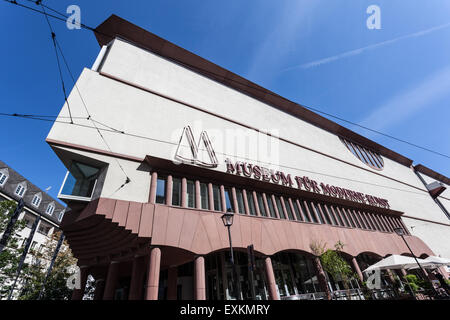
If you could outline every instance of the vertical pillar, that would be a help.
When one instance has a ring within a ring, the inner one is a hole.
[[[103,295],[103,300],[113,300],[119,271],[119,262],[117,261],[112,261],[109,266]]]
[[[256,214],[257,216],[261,216],[261,214],[258,201],[256,192],[254,190],[251,194],[253,198],[254,208],[255,206]]]
[[[148,300],[157,300],[158,298],[159,279],[160,273],[161,250],[158,248],[152,248],[149,256],[148,269],[148,275],[146,284],[145,299]]]
[[[85,290],[88,274],[88,266],[80,266],[80,289],[74,289],[72,295],[72,300],[82,300]]]
[[[170,266],[168,270],[168,284],[167,299],[170,300],[177,300],[177,267],[175,266]]]
[[[141,300],[142,298],[143,285],[144,277],[144,259],[141,255],[141,257],[135,257],[133,261],[131,279],[129,293],[129,300]]]
[[[195,258],[195,271],[194,269],[195,275],[195,300],[206,300],[206,296],[205,275],[205,271],[204,258],[202,256]]]
[[[272,202],[276,216],[279,220],[280,218],[280,214],[278,210],[278,207],[276,202],[275,197],[274,195],[271,195]]]
[[[166,203],[167,205],[171,205],[172,204],[173,190],[173,179],[172,175],[168,175],[167,177],[166,188]]]
[[[149,198],[149,202],[154,204],[156,200],[156,196],[157,180],[157,176],[158,178],[157,172],[152,172],[151,177],[150,191]]]
[[[222,271],[222,279],[224,294],[224,300],[227,300],[228,298],[228,283],[226,269],[225,252],[221,251],[223,252],[220,252],[221,265]]]
[[[232,200],[231,198],[233,208],[235,213],[244,213],[239,211],[239,207],[238,205],[236,191],[235,187],[232,187],[231,190],[232,196]]]
[[[181,207],[187,207],[187,179],[183,177],[181,183]]]
[[[264,193],[261,195],[263,196],[263,200],[264,206],[266,210],[267,216],[270,217],[271,217],[271,212],[270,212],[267,200],[266,194]]]
[[[224,186],[222,184],[220,187],[220,192],[222,204],[222,211],[225,212],[227,211],[226,205],[225,190]]]
[[[195,182],[195,206],[197,209],[201,209],[201,197],[200,182],[201,181],[197,180]]]
[[[103,295],[104,291],[105,283],[105,279],[99,279],[97,280],[96,281],[94,295],[94,300],[102,300]]]
[[[400,269],[403,276],[406,276],[407,274],[406,270],[403,268]]]
[[[209,210],[213,211],[215,210],[214,206],[214,202],[213,191],[212,183],[208,183],[208,196],[209,206]]]
[[[288,202],[291,209],[291,210],[293,217],[294,220],[298,221],[298,216],[297,218],[296,212],[294,208],[294,206],[291,198],[288,198]]]
[[[250,213],[248,201],[249,201],[247,196],[247,192],[246,189],[244,189],[242,190],[243,194],[243,198],[245,211],[245,214],[250,215]]]
[[[353,267],[357,274],[361,282],[361,283],[365,281],[364,280],[363,275],[357,262],[356,257],[352,257],[352,261]]]
[[[266,256],[265,261],[265,265],[266,277],[268,282],[269,290],[269,298],[272,300],[279,300],[279,298],[276,287],[276,283],[272,265],[271,258]]]

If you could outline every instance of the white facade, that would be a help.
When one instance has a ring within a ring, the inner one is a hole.
[[[87,120],[88,114],[76,90],[72,90],[68,100],[75,125],[55,122],[46,140],[68,167],[70,158],[109,164],[101,192],[96,196],[131,201],[148,202],[150,183],[149,170],[140,164],[148,154],[161,158],[173,160],[183,127],[192,126],[196,140],[204,129],[208,133],[219,161],[219,167],[210,170],[226,171],[225,159],[246,161],[272,169],[281,170],[294,176],[307,176],[315,180],[387,199],[391,209],[404,212],[403,220],[411,233],[419,237],[438,255],[450,258],[450,221],[436,204],[411,168],[383,156],[384,168],[380,171],[368,167],[353,155],[336,135],[311,124],[148,51],[116,38],[110,45],[100,64],[96,62],[95,71],[85,68],[76,82],[91,118]],[[446,190],[440,197],[445,206],[450,207],[450,190]],[[68,110],[66,104],[60,112],[58,121],[67,122]],[[272,133],[283,140],[262,134],[256,135],[254,128]],[[125,177],[120,165],[131,181],[123,186]],[[101,131],[107,145],[99,135],[92,120]],[[269,152],[265,147],[269,144],[272,148]]]

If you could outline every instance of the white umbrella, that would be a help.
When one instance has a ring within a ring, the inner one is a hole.
[[[363,272],[366,272],[371,271],[377,269],[383,270],[386,269],[400,269],[404,268],[407,269],[413,267],[414,265],[417,266],[417,263],[415,259],[411,257],[398,255],[392,255],[380,261],[364,270]],[[422,259],[417,259],[420,264],[424,264],[428,263],[428,262]]]
[[[423,260],[426,262],[423,265],[421,262],[422,267],[429,268],[438,268],[441,266],[443,266],[450,265],[450,259],[438,257],[436,256],[430,256]],[[416,269],[418,268],[417,263],[415,266],[412,266],[408,269]]]

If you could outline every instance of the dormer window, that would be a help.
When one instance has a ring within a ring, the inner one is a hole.
[[[46,212],[48,215],[52,215],[54,211],[55,207],[55,205],[52,201],[52,203],[48,204],[46,211]]]
[[[65,210],[62,210],[58,215],[58,221],[61,222],[65,212]]]
[[[8,173],[7,169],[5,170],[1,170],[0,173],[0,187],[3,187],[6,182],[8,178]]]
[[[36,194],[35,194],[32,200],[32,205],[36,207],[36,208],[39,207],[40,204],[42,199],[40,193]]]
[[[382,170],[384,166],[384,161],[380,154],[360,145],[341,137],[340,138],[342,142],[352,154],[356,157],[361,161],[373,169],[378,170]]]
[[[24,194],[26,190],[26,183],[20,183],[16,188],[15,193],[17,196],[22,197],[23,197]]]

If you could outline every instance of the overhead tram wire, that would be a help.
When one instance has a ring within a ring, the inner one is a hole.
[[[319,175],[338,179],[348,181],[379,187],[410,193],[422,195],[424,193],[410,191],[393,187],[352,179],[347,178],[333,175],[325,173],[308,170],[301,168],[284,165],[277,164],[261,160],[240,156],[229,154],[222,152],[215,152],[218,154],[248,161],[252,161],[257,162],[268,165],[276,166],[288,169],[304,172],[315,174]],[[176,146],[178,145],[178,143],[169,141],[126,132],[120,131],[116,129],[112,128],[113,129],[99,129],[105,131],[113,133],[118,133],[137,138],[139,138],[165,144]],[[54,122],[64,124],[71,124],[64,121],[41,118],[32,115],[22,116],[18,114],[12,114],[0,113],[0,116],[6,116],[15,117],[34,120],[38,120],[50,122]],[[92,126],[85,125],[78,123],[74,123],[73,126],[78,126],[91,129],[98,129]],[[204,151],[208,151],[201,147],[199,150]],[[187,145],[180,145],[183,147],[190,147]],[[86,120],[86,117],[79,117]]]
[[[359,124],[331,114],[309,106],[303,105],[293,102],[294,103],[299,106],[310,110],[333,118],[350,124],[397,141],[401,142],[419,149],[438,155],[445,157],[450,159],[450,156],[442,153],[410,142],[376,130],[367,127]],[[48,6],[45,7],[63,17],[56,16],[44,12],[19,3],[17,1],[9,0],[2,0],[12,4],[20,5],[19,6],[42,14],[47,15],[58,20],[66,22],[68,17],[60,12]],[[238,84],[261,92],[267,94],[271,95],[275,97],[280,97],[279,95],[262,89],[258,87],[251,86],[238,80],[229,78],[231,79],[227,79]],[[221,76],[216,73],[202,68],[198,66],[194,66],[190,64],[181,61],[175,58],[170,58],[174,61],[186,67],[198,69],[206,73],[216,76]],[[78,24],[81,28],[86,29],[95,33],[109,37],[113,37],[113,36],[97,30],[96,29],[82,23]],[[27,0],[27,1],[35,3],[35,1]]]
[[[60,45],[56,38],[55,34],[48,18],[47,13],[44,6],[41,1],[36,1],[36,4],[41,6],[42,10],[44,14],[50,29],[52,33],[52,37],[56,53],[58,57],[58,50],[62,57],[64,62],[73,82],[76,89],[79,95],[86,112],[88,116],[87,119],[90,119],[96,130],[106,146],[108,150],[112,153],[112,150],[104,137],[96,125],[91,116],[89,112],[85,102],[77,85],[76,81],[70,68]],[[119,188],[119,189],[128,184],[131,180],[120,163],[116,157],[115,159],[117,164],[125,176],[125,181]],[[59,60],[58,58],[58,65],[60,72],[62,78]],[[73,124],[71,113],[69,107],[69,112],[71,119],[71,123]],[[67,97],[66,98],[67,105],[68,104]],[[113,129],[114,130],[120,132],[119,130]]]

